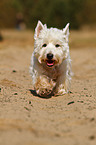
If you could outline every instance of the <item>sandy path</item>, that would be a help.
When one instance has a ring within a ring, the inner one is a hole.
[[[90,46],[86,48],[82,46],[82,48],[78,47],[78,49],[71,49],[71,56],[73,61],[72,66],[74,74],[72,82],[71,93],[63,96],[53,97],[48,99],[40,98],[32,94],[31,89],[32,91],[31,78],[29,72],[30,59],[32,51],[33,43],[33,39],[31,39],[32,35],[30,32],[24,32],[18,35],[19,32],[9,31],[4,31],[5,38],[4,42],[0,43],[0,145],[92,145],[96,145],[96,58],[95,60],[96,54],[96,47]],[[73,35],[77,36],[74,32]],[[73,44],[73,40],[69,40],[72,42]]]

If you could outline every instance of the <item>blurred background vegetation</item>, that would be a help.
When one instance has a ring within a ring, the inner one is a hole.
[[[52,26],[54,27],[63,28],[68,22],[72,25],[70,25],[71,29],[78,29],[84,26],[85,25],[92,26],[92,27],[96,25],[96,0],[0,0],[0,28],[14,28],[16,27],[17,15],[21,13],[23,18],[24,23],[25,23],[27,28],[29,28],[34,29],[36,25],[38,20],[41,20],[43,24],[44,23],[47,23],[48,27]]]

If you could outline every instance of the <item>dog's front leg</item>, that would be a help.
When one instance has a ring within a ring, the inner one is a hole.
[[[60,70],[59,68],[59,72],[60,72],[58,77],[57,80],[56,88],[55,91],[56,89],[55,94],[58,95],[62,95],[68,93],[70,88],[71,82],[71,75],[72,77],[71,68],[71,63],[70,58],[68,62],[67,58],[62,64]]]
[[[43,97],[46,97],[51,94],[55,85],[55,82],[54,82],[44,75],[42,75],[38,77],[35,85],[35,89],[37,94]]]
[[[70,85],[70,81],[68,76],[64,74],[63,74],[59,76],[57,82],[55,93],[57,95],[63,95],[67,93],[68,93]]]
[[[63,80],[61,76],[58,80],[56,87],[55,94],[56,95],[62,95],[67,93],[66,86],[66,81],[63,77]]]

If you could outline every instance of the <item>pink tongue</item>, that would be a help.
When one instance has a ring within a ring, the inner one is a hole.
[[[54,62],[49,63],[47,62],[48,67],[49,66],[53,66],[54,64]]]

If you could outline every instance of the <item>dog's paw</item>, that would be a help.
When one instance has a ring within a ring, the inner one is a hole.
[[[66,94],[67,94],[67,90],[66,92],[65,89],[60,89],[62,90],[59,90],[55,92],[55,96],[60,96]]]
[[[38,89],[36,92],[39,96],[44,97],[49,97],[47,96],[51,95],[52,91],[51,89],[43,88],[42,89]]]
[[[66,89],[62,89],[58,91],[58,93],[59,95],[63,95],[67,93],[65,90]]]
[[[61,84],[56,90],[55,92],[55,96],[63,95],[69,92],[65,90],[64,85]]]

